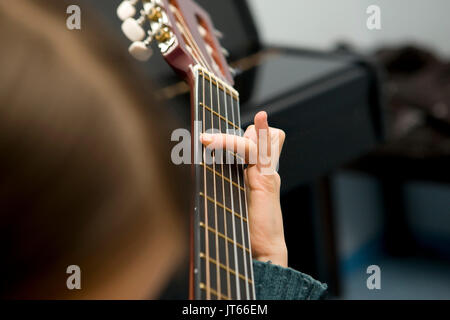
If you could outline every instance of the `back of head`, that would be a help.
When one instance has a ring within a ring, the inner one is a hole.
[[[178,256],[181,249],[179,240],[183,230],[176,214],[182,210],[182,202],[175,190],[176,177],[173,169],[166,163],[169,153],[164,143],[169,134],[153,101],[129,86],[123,67],[123,58],[106,39],[102,44],[103,48],[97,50],[93,41],[99,36],[69,32],[60,18],[52,9],[64,14],[64,1],[18,1],[0,3],[0,80],[0,244],[3,255],[1,269],[2,275],[1,295],[5,297],[58,298],[95,296],[96,292],[112,292],[101,297],[115,297],[110,279],[121,279],[123,272],[134,273],[136,277],[124,280],[124,291],[143,293],[164,284],[161,276],[147,286],[140,287],[142,266],[135,261],[146,260],[157,269],[169,269],[170,259],[165,262],[164,255]],[[79,265],[83,273],[83,290],[80,294],[66,289],[66,268],[70,265]]]

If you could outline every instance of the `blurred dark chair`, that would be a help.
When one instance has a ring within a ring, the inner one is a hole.
[[[381,181],[385,215],[384,249],[389,253],[398,256],[404,256],[419,252],[430,256],[434,250],[434,255],[450,255],[450,249],[442,250],[444,245],[420,247],[413,230],[409,227],[403,191],[406,184],[413,181],[431,182],[448,185],[450,181],[449,169],[450,157],[450,62],[443,60],[428,49],[410,45],[382,49],[377,50],[376,57],[386,70],[389,101],[388,106],[387,143],[348,165],[347,169],[365,172],[377,177]]]

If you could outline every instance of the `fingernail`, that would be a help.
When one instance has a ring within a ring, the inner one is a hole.
[[[213,136],[210,134],[206,133],[202,133],[200,136],[200,140],[203,142],[212,142],[213,140]]]

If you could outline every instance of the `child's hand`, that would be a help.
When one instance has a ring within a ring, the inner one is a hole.
[[[264,262],[269,260],[276,264],[287,267],[287,250],[284,237],[282,214],[280,204],[280,177],[276,171],[278,161],[285,138],[285,134],[281,129],[269,128],[266,112],[259,112],[254,119],[254,124],[248,127],[243,137],[224,134],[201,134],[202,143],[212,149],[219,149],[224,148],[236,152],[244,157],[248,166],[244,173],[246,181],[248,202],[249,223],[252,252],[254,258]]]

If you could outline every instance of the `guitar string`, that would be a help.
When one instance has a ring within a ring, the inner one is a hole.
[[[190,39],[186,38],[191,46],[188,47],[193,48],[191,53],[193,54],[191,55],[196,64],[198,64],[205,68],[207,68],[207,66],[205,62],[202,59],[197,51],[197,49],[192,47],[194,46],[193,45]],[[186,34],[186,32],[185,28],[181,26],[181,29],[185,30],[181,32],[184,34]]]
[[[197,50],[200,58],[204,63],[204,67],[210,70],[212,70],[211,66],[209,64],[203,55],[192,35],[190,32],[189,28],[186,23],[183,16],[178,10],[178,8],[174,6],[174,13],[180,23],[185,31],[185,34],[191,44],[191,48],[195,47],[195,50]]]
[[[251,250],[250,232],[249,225],[250,220],[248,214],[247,190],[245,186],[244,187],[244,200],[245,218],[247,218],[247,226],[246,224],[247,232],[247,241],[249,248],[250,252],[249,257],[250,261],[249,266],[250,264],[250,278],[254,280],[253,268],[253,263],[251,257],[252,248]],[[252,286],[251,291],[252,295],[252,299],[256,299],[254,283],[254,281],[253,281],[251,285]],[[239,115],[240,113],[240,105],[238,100],[237,102],[237,109]],[[239,116],[238,123],[239,129],[241,126],[241,121]],[[244,164],[242,164],[242,171],[244,175]],[[243,213],[242,216],[244,216]]]
[[[185,36],[184,38],[188,41],[190,45],[189,46],[192,50],[192,57],[196,63],[206,68],[210,67],[200,50],[196,44],[196,43],[191,34],[187,25],[182,16],[178,11],[177,7],[173,6],[174,10],[173,11],[176,16],[177,17],[179,22],[180,22],[178,26],[181,31],[181,33]]]
[[[246,285],[245,287],[247,298],[248,300],[250,295],[249,290],[249,281],[247,271],[247,256],[245,250],[243,250],[244,274],[246,281],[245,280]],[[239,189],[239,203],[241,218],[240,217],[242,239],[242,243],[245,248],[244,235],[244,231],[242,215],[243,211],[242,210],[242,202],[240,188]],[[237,157],[236,161],[237,177],[237,183],[241,188],[239,173],[239,161],[240,161]],[[233,123],[236,123],[235,120],[234,106],[233,101],[233,97],[231,97]],[[241,136],[241,134],[239,130],[238,131],[239,136]],[[239,114],[238,113],[237,118],[239,118]],[[240,123],[239,124],[239,129],[240,127]],[[243,169],[243,165],[242,163],[242,167]],[[240,122],[240,118],[239,121]]]
[[[218,231],[217,216],[217,206],[216,183],[216,176],[214,173],[213,177],[213,181],[214,203],[214,212],[215,216],[214,220],[215,224],[215,229]],[[216,283],[217,285],[216,290],[219,294],[221,292],[220,265],[216,263]],[[216,260],[219,261],[219,243],[218,232],[215,231],[216,256]],[[210,89],[210,98],[211,108],[213,108],[212,84],[212,79],[210,75],[209,79]],[[215,151],[212,151],[212,163],[214,172],[216,172],[215,163]],[[211,133],[213,133],[214,125],[213,113],[211,111]],[[220,300],[220,294],[216,297]]]
[[[209,232],[207,228],[205,228],[205,251],[206,258],[205,263],[206,293],[206,297],[209,301],[211,297],[210,288],[210,284],[209,261],[209,243],[208,234]],[[208,227],[208,216],[207,199],[208,198],[204,197],[204,201],[205,223]],[[202,74],[202,98],[203,104],[205,101],[205,83],[203,73]],[[206,168],[206,164],[204,167],[204,193],[206,196]],[[203,108],[203,128],[202,132],[205,133],[205,118],[206,120],[205,112],[205,108]],[[203,153],[203,162],[205,162],[206,156],[206,148],[202,145]]]
[[[223,209],[224,229],[225,235],[228,236],[227,223],[227,214],[225,209]],[[227,270],[230,270],[229,265],[229,261],[228,244],[229,243],[225,242],[225,248],[226,264]],[[228,271],[226,272],[227,284],[227,293],[228,297],[231,297],[230,286],[230,275]],[[218,113],[221,114],[220,96],[220,92],[218,84],[216,87],[217,91],[217,97]],[[222,185],[223,203],[226,204],[225,193],[225,180],[222,178]],[[221,169],[221,171],[222,177],[224,177],[224,165],[223,167],[224,154],[222,150]],[[222,129],[221,120],[219,117],[219,131],[222,132]],[[230,217],[234,219],[233,215]]]
[[[239,268],[237,251],[236,232],[235,219],[233,215],[231,215],[232,220],[233,236],[234,259],[235,269],[236,291],[236,296],[239,301],[241,299],[240,292],[240,283],[238,275],[239,275]],[[232,212],[235,212],[234,208],[233,185],[232,169],[231,164],[227,160],[229,168],[229,176],[230,184],[229,182],[230,190],[231,204],[231,208]],[[226,87],[224,91],[225,109],[225,117],[227,121],[227,129],[229,125],[228,120],[228,110],[227,93],[226,95],[227,90]],[[230,96],[232,100],[231,91]],[[231,127],[231,125],[230,128],[235,129]]]

